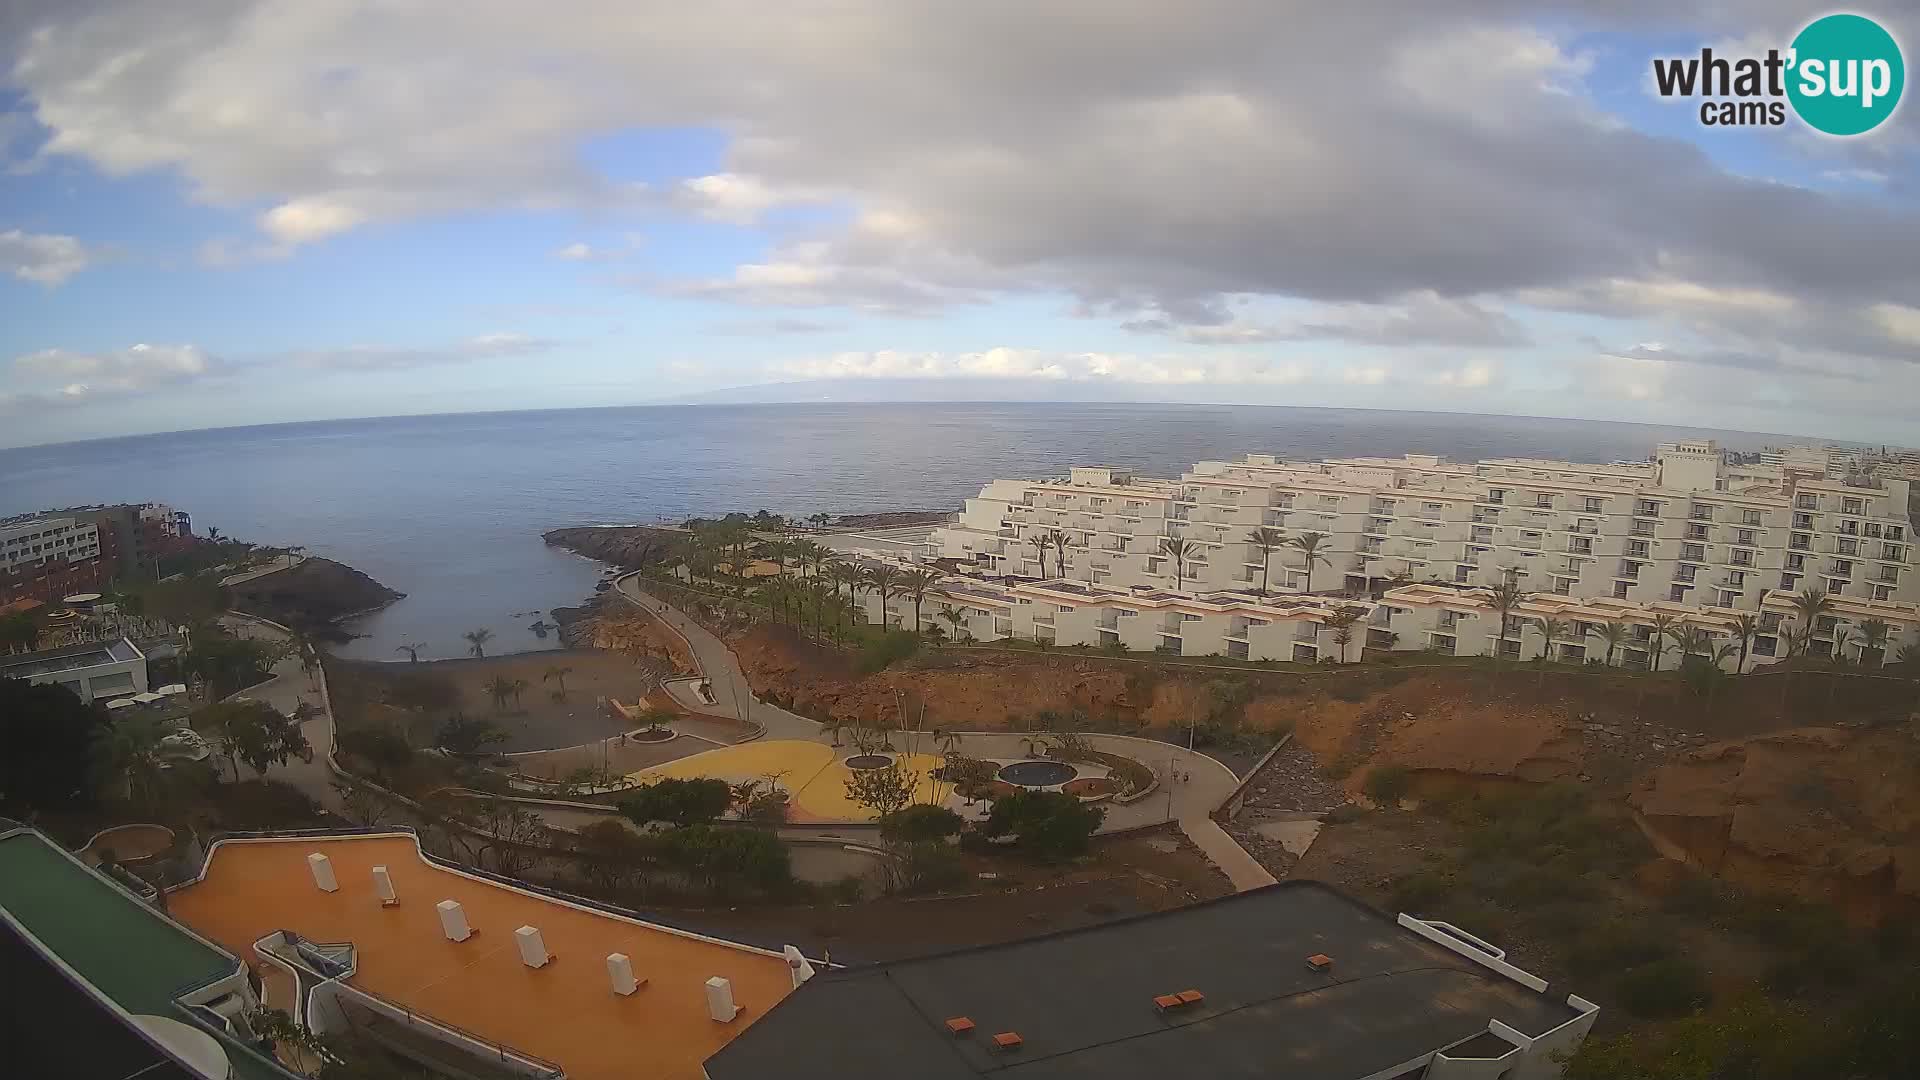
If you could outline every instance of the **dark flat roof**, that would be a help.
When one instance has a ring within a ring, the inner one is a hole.
[[[1281,1075],[1328,1080],[1354,1080],[1479,1035],[1495,1017],[1530,1035],[1539,1035],[1578,1015],[1562,1001],[1534,991],[1402,928],[1393,919],[1317,882],[1285,882],[1181,909],[1026,940],[880,965],[823,971],[705,1063],[711,1080],[757,1080],[770,1076],[968,1080],[994,1071],[1018,1078],[1264,1078]],[[1205,1001],[1162,1013],[1152,999],[1190,989],[1202,992]],[[1017,1031],[1024,1044],[1013,1052],[994,1049],[993,1034]],[[958,1038],[946,1031],[946,1019],[963,1016],[976,1024],[972,1034]],[[1335,960],[1328,973],[1311,971],[1305,959],[1320,952]]]
[[[143,1080],[194,1080],[196,1075],[151,1044],[118,1015],[73,982],[5,920],[0,920],[0,970],[5,970],[10,1004],[0,1012],[0,1045],[7,1047],[8,1067],[24,1077],[86,1077],[104,1080],[139,1077]]]

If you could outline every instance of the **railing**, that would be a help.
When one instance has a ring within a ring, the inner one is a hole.
[[[334,980],[322,985],[332,987],[336,995],[392,1020],[403,1022],[410,1028],[424,1029],[435,1039],[479,1056],[495,1058],[505,1067],[537,1078],[559,1078],[565,1075],[564,1069],[557,1063],[509,1047],[505,1044],[437,1018],[430,1018],[411,1008],[351,984]]]

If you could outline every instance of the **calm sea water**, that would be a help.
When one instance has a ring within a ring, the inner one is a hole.
[[[408,598],[352,628],[365,636],[340,651],[369,659],[393,659],[400,641],[426,641],[433,657],[460,655],[462,631],[488,626],[501,653],[558,646],[557,639],[538,640],[525,627],[556,605],[578,603],[595,585],[598,565],[545,547],[539,533],[563,525],[622,523],[764,508],[792,515],[955,507],[989,478],[1056,475],[1072,464],[1114,464],[1171,476],[1197,460],[1265,451],[1298,458],[1437,452],[1458,459],[1527,455],[1595,461],[1644,457],[1662,438],[1713,437],[1732,448],[1753,449],[1790,440],[1757,434],[1567,420],[1358,410],[1110,404],[943,403],[644,407],[410,417],[230,428],[0,451],[0,514],[84,503],[158,500],[191,512],[198,532],[215,525],[228,535],[273,544],[299,544],[363,570]]]

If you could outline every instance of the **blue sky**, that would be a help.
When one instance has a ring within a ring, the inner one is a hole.
[[[1492,0],[1439,0],[1411,16],[1340,12],[1278,21],[1264,4],[1062,5],[1048,21],[989,5],[964,12],[929,4],[660,7],[587,2],[558,24],[504,2],[357,10],[248,3],[33,5],[0,19],[6,74],[0,116],[0,446],[205,426],[401,413],[636,403],[777,382],[804,399],[876,382],[914,397],[949,381],[1031,399],[1092,396],[1448,409],[1685,423],[1920,443],[1920,270],[1914,109],[1857,140],[1826,140],[1801,128],[1703,129],[1694,107],[1649,96],[1648,58],[1784,42],[1815,10],[1777,2],[1624,4],[1600,23],[1569,3],[1521,17]]]

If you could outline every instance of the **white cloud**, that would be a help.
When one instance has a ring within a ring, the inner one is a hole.
[[[517,333],[489,333],[447,345],[425,346],[365,345],[292,351],[264,358],[264,362],[288,363],[310,368],[363,372],[402,370],[497,358],[533,355],[551,350],[557,342]]]
[[[945,379],[984,378],[1057,382],[1104,382],[1162,386],[1219,383],[1287,384],[1311,379],[1314,369],[1298,363],[1276,363],[1256,358],[1207,356],[1195,357],[1094,353],[1063,353],[1002,347],[976,352],[959,353],[882,351],[841,353],[828,356],[777,362],[768,367],[769,374],[797,379]]]
[[[594,249],[588,244],[584,242],[576,242],[564,246],[555,252],[555,257],[565,260],[576,261],[586,261],[595,257]]]
[[[81,352],[59,349],[49,349],[16,357],[10,366],[20,387],[0,397],[0,411],[17,412],[44,406],[76,406],[108,398],[128,396],[166,387],[196,382],[226,371],[225,365],[195,346],[138,344],[125,349],[106,352]]]
[[[0,232],[0,270],[20,279],[55,287],[88,267],[94,259],[80,241],[71,236],[55,234],[30,234],[18,229]]]

